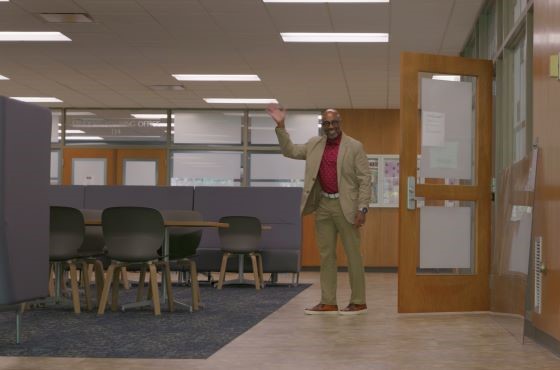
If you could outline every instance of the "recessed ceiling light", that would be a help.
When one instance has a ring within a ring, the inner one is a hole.
[[[431,77],[433,78],[431,79],[438,80],[451,81],[458,82],[461,80],[461,76],[457,75],[435,75]]]
[[[83,140],[94,141],[103,140],[103,138],[98,136],[66,136],[66,140]]]
[[[277,99],[257,99],[235,98],[204,98],[204,102],[211,104],[261,104],[278,103]]]
[[[54,97],[11,97],[9,98],[13,99],[26,102],[35,103],[60,103],[64,101]]]
[[[37,41],[41,42],[50,41],[70,41],[72,40],[60,32],[22,32],[0,31],[0,41],[17,42]]]
[[[41,13],[39,14],[46,22],[53,23],[92,23],[93,19],[86,13]]]
[[[167,119],[167,114],[131,114],[132,117],[139,119]],[[174,116],[172,113],[172,118],[174,118]]]
[[[9,80],[9,78],[5,76],[1,75],[0,76],[0,80]]]
[[[375,43],[388,42],[389,38],[388,33],[281,33],[281,36],[284,42],[344,42],[353,43],[360,42]]]
[[[83,134],[86,132],[82,130],[77,130],[67,129],[66,132],[68,134]],[[62,133],[62,130],[58,130],[58,133]]]
[[[67,111],[66,114],[68,116],[95,116],[95,113],[84,111]]]
[[[268,3],[389,3],[390,0],[263,0],[263,2]]]
[[[260,81],[260,78],[256,75],[245,75],[237,74],[233,75],[217,74],[173,74],[172,76],[181,81]]]

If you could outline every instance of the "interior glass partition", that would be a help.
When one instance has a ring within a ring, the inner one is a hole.
[[[128,143],[157,144],[165,144],[167,140],[167,127],[168,115],[166,110],[108,109],[97,109],[93,110],[66,110],[65,142],[68,144],[89,143],[87,144]]]

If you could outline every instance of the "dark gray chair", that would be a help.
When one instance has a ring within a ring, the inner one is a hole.
[[[94,271],[97,291],[97,301],[99,303],[104,284],[104,268],[109,266],[108,259],[105,254],[105,244],[101,227],[93,225],[86,225],[85,230],[84,239],[82,244],[78,251],[80,256],[87,263],[87,270],[88,278]],[[81,211],[86,221],[91,220],[95,221],[101,219],[102,210],[94,209],[82,209]],[[85,284],[90,282],[88,281],[83,274],[83,283]]]
[[[170,269],[179,272],[179,277],[178,281],[188,281],[185,277],[180,277],[188,271],[190,275],[192,294],[192,303],[191,310],[198,310],[200,301],[200,293],[196,261],[196,251],[202,236],[202,228],[198,227],[168,227],[169,247],[169,257]],[[201,213],[196,211],[174,210],[163,210],[161,212],[165,221],[203,221]]]
[[[61,300],[61,289],[63,284],[63,263],[69,267],[71,288],[72,302],[75,313],[80,313],[80,303],[78,285],[77,269],[76,264],[80,262],[80,255],[78,251],[81,246],[84,239],[85,228],[83,215],[78,209],[67,207],[50,206],[50,229],[49,252],[49,259],[51,266],[55,270],[54,287],[50,283],[51,291],[54,295],[56,304]],[[88,284],[85,285],[86,299],[88,309],[90,308]]]
[[[242,274],[244,256],[248,255],[251,260],[255,283],[255,287],[258,291],[263,283],[262,258],[260,252],[260,244],[262,228],[261,222],[258,218],[249,216],[227,216],[220,218],[219,222],[229,224],[228,228],[219,228],[220,247],[223,253],[218,284],[218,289],[221,289],[224,283],[227,261],[230,255],[237,255],[239,260],[240,279]]]
[[[140,280],[138,286],[137,302],[140,303],[143,292],[145,272],[148,268],[150,278],[149,291],[155,315],[161,314],[157,277],[157,265],[163,265],[165,271],[163,280],[166,285],[168,297],[169,311],[174,310],[169,267],[168,263],[159,259],[158,250],[163,245],[165,228],[163,218],[159,211],[151,208],[141,207],[112,207],[104,210],[102,214],[102,220],[103,236],[107,250],[107,255],[111,259],[111,263],[106,273],[105,283],[98,309],[98,314],[103,314],[107,304],[110,287],[113,282],[111,307],[114,312],[118,307],[119,272],[122,268],[131,265],[141,265]]]

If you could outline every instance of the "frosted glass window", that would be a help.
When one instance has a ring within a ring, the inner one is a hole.
[[[420,208],[420,261],[419,265],[420,269],[471,269],[472,265],[472,211],[471,207],[447,207],[427,206]]]
[[[60,111],[52,111],[51,135],[51,143],[57,143],[61,140],[58,137],[62,135],[58,131],[61,130],[62,122],[62,112]]]
[[[59,158],[60,154],[59,151],[51,151],[50,160],[50,183],[53,184],[58,184],[59,182]]]
[[[107,160],[104,158],[74,158],[72,162],[72,185],[106,185],[106,176]]]
[[[514,160],[518,161],[525,157],[527,153],[526,122],[526,75],[525,52],[525,38],[523,38],[517,45],[514,50],[513,59],[513,102],[512,106],[513,110],[512,114],[513,118],[513,127],[515,134],[515,151]]]
[[[422,141],[420,165],[420,178],[456,178],[466,180],[471,180],[473,171],[473,130],[474,119],[473,110],[473,83],[462,81],[458,82],[450,81],[433,80],[429,78],[421,78],[421,129]]]
[[[307,142],[312,137],[317,136],[319,132],[318,127],[320,112],[288,112],[285,122],[286,128],[293,142],[299,144]],[[265,144],[278,145],[278,141],[275,132],[276,123],[270,118],[266,112],[249,112],[250,124],[250,144]]]
[[[66,110],[66,126],[65,139],[67,143],[97,143],[101,142],[122,143],[132,143],[134,142],[158,144],[165,143],[167,139],[167,112],[163,110],[110,109],[97,109],[93,110]]]
[[[172,156],[172,169],[171,186],[240,186],[242,168],[241,167],[241,159],[242,153],[228,152],[175,152]]]
[[[124,181],[124,185],[148,185],[153,186],[157,185],[157,161],[133,160],[124,160],[123,163]]]
[[[280,154],[251,154],[250,159],[250,170],[251,186],[257,186],[261,185],[268,186],[303,186],[305,165],[305,161],[287,158]]]
[[[174,123],[173,142],[178,143],[203,144],[242,144],[242,124],[244,117],[244,112],[212,111],[201,111],[181,112],[175,111],[172,119]]]

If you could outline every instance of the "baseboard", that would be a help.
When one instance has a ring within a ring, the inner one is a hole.
[[[532,339],[539,344],[543,346],[549,350],[556,355],[560,357],[560,341],[550,335],[535,327],[532,322],[526,319],[524,322],[524,335]]]
[[[398,267],[365,267],[365,272],[389,273],[394,273],[398,272]],[[301,268],[301,271],[319,271],[319,266],[305,266]],[[341,272],[346,272],[348,271],[347,267],[343,266],[339,267],[338,266],[338,271]]]

